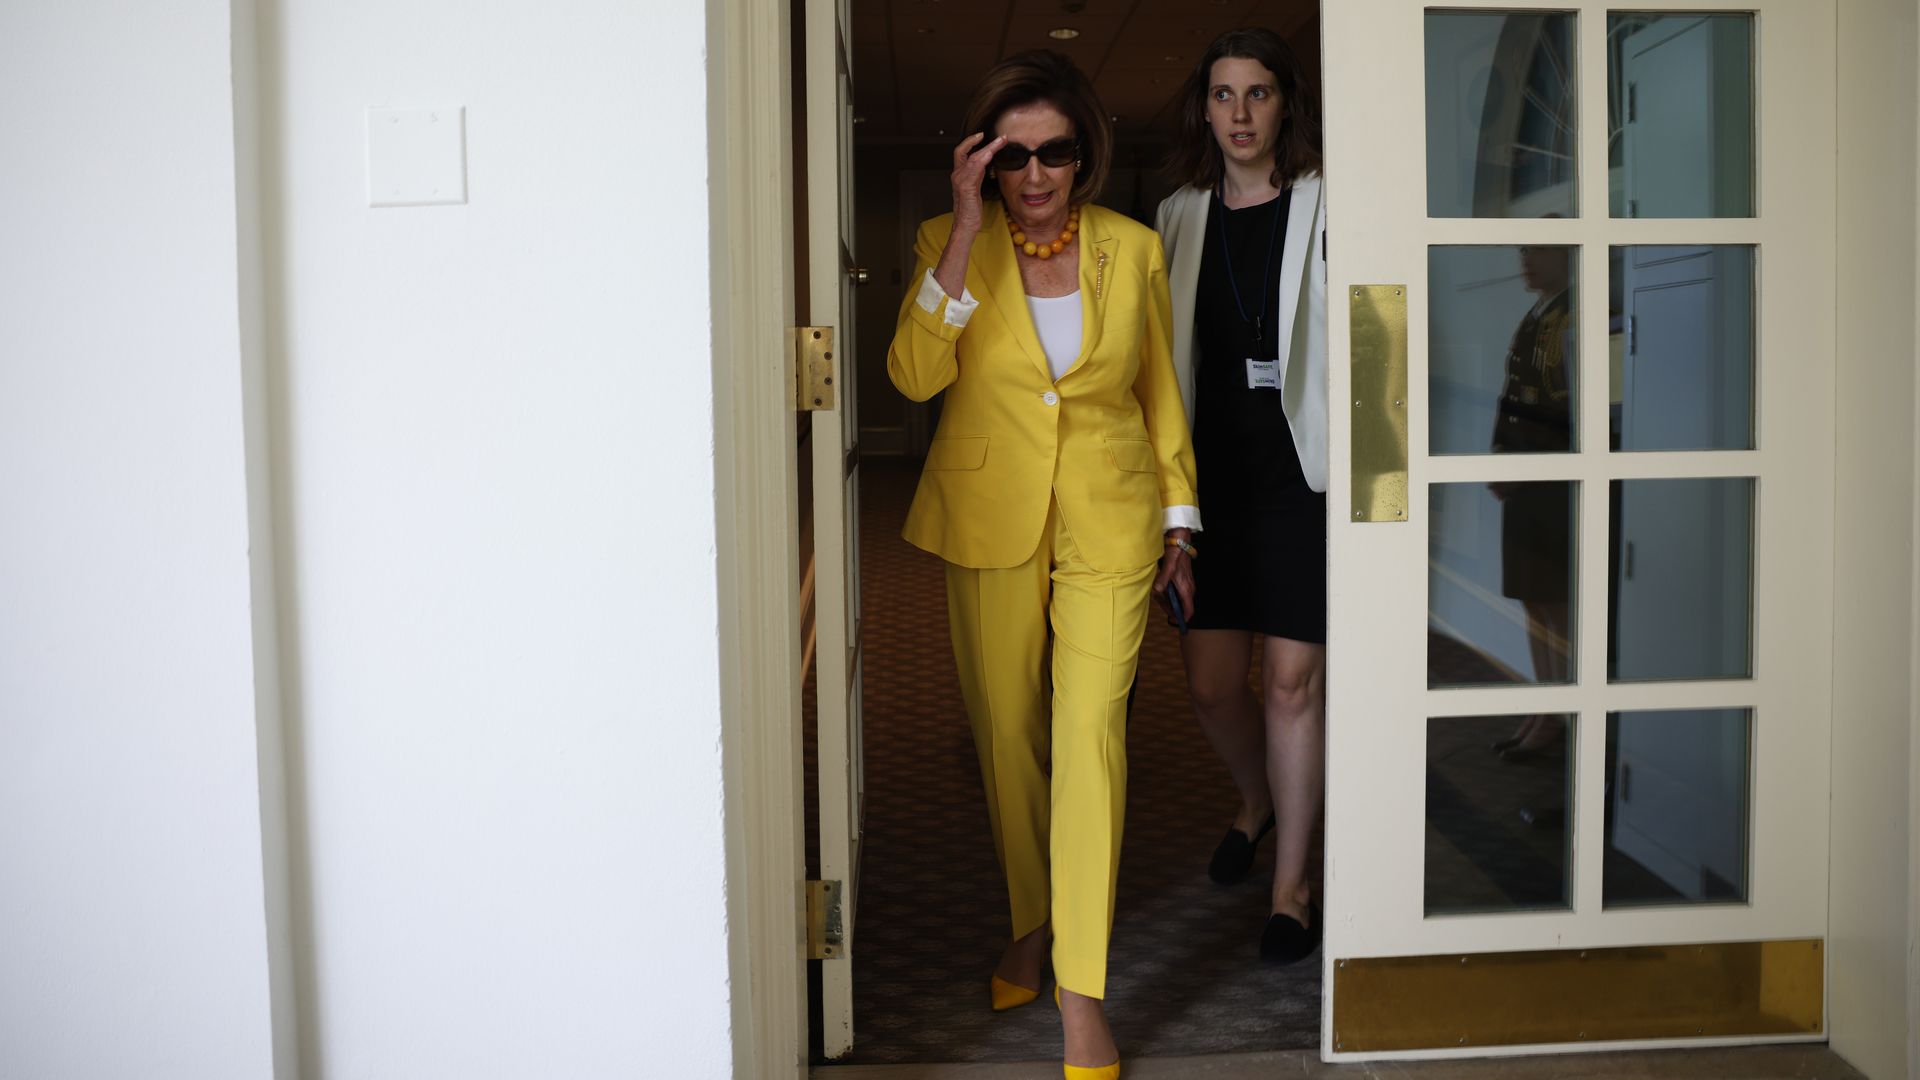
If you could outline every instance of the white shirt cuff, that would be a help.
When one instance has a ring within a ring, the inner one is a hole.
[[[1202,531],[1200,512],[1197,506],[1187,505],[1177,505],[1164,508],[1164,530],[1183,527],[1196,532]]]
[[[932,269],[928,269],[920,286],[916,300],[919,307],[930,314],[938,311],[942,299],[948,303],[942,320],[948,325],[964,329],[979,302],[963,287],[963,295],[957,299],[948,297],[945,291],[935,279]]]

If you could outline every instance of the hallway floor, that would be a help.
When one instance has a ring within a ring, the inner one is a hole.
[[[976,764],[947,641],[941,564],[898,537],[917,471],[907,463],[868,458],[863,471],[862,569],[864,587],[866,823],[854,943],[855,1050],[843,1063],[813,1069],[817,1080],[1013,1080],[1059,1076],[1058,1017],[1045,1000],[1003,1015],[987,1008],[986,982],[1008,930],[1004,890],[993,854]],[[1330,1066],[1317,1060],[1321,1014],[1319,955],[1289,969],[1264,966],[1256,954],[1273,860],[1269,838],[1248,881],[1225,889],[1207,880],[1204,866],[1234,807],[1232,784],[1191,718],[1175,632],[1156,618],[1150,621],[1128,741],[1130,775],[1127,822],[1110,967],[1108,1011],[1132,1080],[1300,1077],[1559,1078],[1751,1077],[1850,1080],[1861,1076],[1820,1045]],[[1461,847],[1459,878],[1515,887],[1467,843]],[[1434,835],[1428,843],[1451,849],[1456,838]]]
[[[987,1008],[986,982],[1009,930],[1004,887],[994,857],[977,767],[948,645],[942,564],[899,538],[917,470],[912,464],[869,458],[863,468],[862,558],[866,655],[865,685],[866,823],[854,950],[855,1063],[1038,1061],[1058,1052],[1058,1019],[1046,1001],[998,1016]],[[1205,875],[1206,862],[1237,803],[1228,775],[1196,727],[1187,700],[1176,634],[1157,617],[1150,621],[1129,735],[1128,809],[1109,976],[1109,1014],[1124,1054],[1169,1056],[1303,1049],[1319,1045],[1319,956],[1288,969],[1263,966],[1257,960],[1257,937],[1266,917],[1272,858],[1270,836],[1249,879],[1232,888],[1217,887]]]
[[[1709,1077],[1718,1080],[1865,1080],[1864,1076],[1822,1046],[1778,1046],[1774,1047],[1569,1055],[1423,1062],[1380,1062],[1350,1065],[1324,1065],[1313,1051],[1221,1056],[1147,1059],[1126,1062],[1125,1080],[1269,1080],[1337,1078],[1348,1080],[1668,1080]],[[817,1067],[811,1071],[814,1080],[1058,1080],[1060,1065],[1048,1061],[1013,1065],[976,1065]]]

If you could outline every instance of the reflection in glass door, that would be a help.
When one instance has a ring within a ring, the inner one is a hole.
[[[1697,1038],[1774,1040],[1822,1037],[1831,563],[1832,375],[1833,99],[1831,2],[1627,6],[1585,3],[1432,8],[1402,0],[1343,0],[1323,7],[1327,81],[1330,295],[1359,305],[1368,285],[1406,286],[1408,512],[1404,521],[1355,521],[1354,446],[1370,408],[1372,350],[1354,353],[1345,302],[1330,312],[1334,400],[1354,400],[1331,434],[1326,1054],[1335,1058]]]

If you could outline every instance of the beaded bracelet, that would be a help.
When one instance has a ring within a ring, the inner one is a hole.
[[[1184,552],[1191,558],[1197,558],[1197,548],[1186,540],[1170,536],[1165,538],[1165,546],[1176,547]]]

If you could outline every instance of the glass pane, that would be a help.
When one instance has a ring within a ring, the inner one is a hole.
[[[1429,248],[1430,338],[1429,445],[1432,454],[1563,453],[1577,449],[1574,426],[1578,385],[1576,295],[1577,248],[1560,246],[1436,246]]]
[[[1747,449],[1754,448],[1754,247],[1742,245],[1631,246],[1610,248],[1610,293],[1613,300],[1610,445],[1617,451]]]
[[[1579,484],[1570,480],[1485,483],[1441,483],[1430,485],[1429,688],[1507,684],[1565,684],[1574,681],[1574,543]]]
[[[1535,218],[1576,216],[1576,133],[1575,17],[1568,12],[1427,12],[1425,21],[1428,214],[1433,217]]]
[[[1659,904],[1741,902],[1747,899],[1750,709],[1611,712],[1607,729],[1606,851],[1603,874],[1603,904],[1608,907]]]
[[[1423,908],[1427,915],[1568,908],[1569,896],[1572,714],[1545,714],[1530,716],[1489,716],[1429,719],[1427,731],[1426,845]]]
[[[1753,147],[1752,16],[1748,14],[1683,14],[1613,13],[1608,18],[1609,200],[1613,217],[1748,217],[1753,215]]]
[[[1740,678],[1751,676],[1751,600],[1754,481],[1750,478],[1613,480],[1608,657],[1611,681]]]

